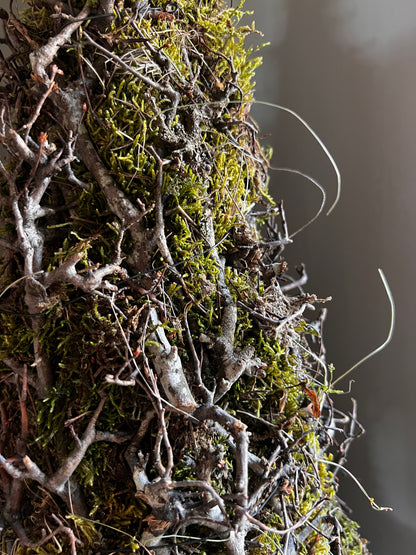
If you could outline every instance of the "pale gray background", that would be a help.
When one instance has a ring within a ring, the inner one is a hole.
[[[416,554],[415,417],[415,397],[416,379],[414,367],[416,340],[414,320],[416,263],[414,255],[416,192],[416,4],[413,0],[247,0],[246,7],[255,10],[255,22],[272,44],[263,51],[264,67],[258,71],[256,98],[289,106],[303,116],[319,134],[335,157],[343,176],[343,190],[340,204],[329,217],[323,217],[296,239],[296,245],[284,251],[291,267],[305,261],[310,278],[307,290],[323,296],[333,295],[325,330],[328,361],[333,362],[340,374],[384,340],[388,330],[389,308],[377,271],[381,266],[389,280],[397,306],[397,322],[393,341],[383,353],[377,355],[354,373],[353,396],[358,400],[360,420],[368,431],[352,446],[348,465],[379,504],[394,507],[393,513],[375,513],[350,478],[343,478],[342,495],[354,510],[353,516],[360,522],[362,534],[371,541],[370,549],[374,555],[412,555]],[[335,196],[335,179],[329,163],[302,127],[288,115],[269,108],[257,108],[255,117],[275,148],[274,165],[293,167],[315,176],[326,188],[331,202]],[[288,219],[292,230],[310,217],[319,205],[320,194],[299,179],[274,172],[271,182],[272,192],[285,199]]]

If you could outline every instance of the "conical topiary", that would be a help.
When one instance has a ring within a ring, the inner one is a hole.
[[[258,142],[256,125],[249,119],[254,71],[260,61],[244,43],[254,28],[239,24],[243,9],[218,0],[139,1],[133,4],[103,0],[60,2],[34,0],[18,15],[1,12],[9,48],[2,60],[0,135],[3,146],[1,170],[1,406],[0,466],[4,553],[100,553],[367,554],[367,548],[337,497],[336,470],[357,430],[355,412],[350,418],[334,409],[329,395],[332,371],[325,363],[320,338],[320,317],[308,324],[304,312],[325,300],[300,291],[300,281],[290,281],[282,253],[288,239],[282,203],[275,205],[267,191],[268,155]]]

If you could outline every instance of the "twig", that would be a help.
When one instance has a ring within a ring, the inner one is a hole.
[[[187,314],[188,316],[189,303],[184,310],[184,324],[187,337],[188,341],[191,351],[194,363],[195,375],[196,382],[198,387],[199,387],[205,403],[208,404],[213,404],[213,392],[209,391],[203,382],[202,377],[202,360],[203,352],[201,348],[201,361],[198,357],[195,348],[192,336],[190,329]]]
[[[109,264],[97,269],[89,271],[87,276],[82,276],[76,270],[76,264],[86,255],[82,252],[77,252],[71,256],[55,269],[43,274],[41,283],[44,287],[49,288],[54,284],[59,282],[70,283],[81,290],[89,293],[94,292],[99,288],[103,286],[103,279],[105,276],[121,272],[120,263]]]
[[[266,532],[277,534],[283,536],[292,532],[303,525],[304,523],[308,521],[311,516],[324,502],[329,501],[326,497],[317,501],[310,510],[299,519],[298,521],[282,530],[267,526],[260,521],[249,514],[245,512],[245,515],[249,521],[257,527]]]
[[[39,117],[41,110],[46,100],[53,90],[57,88],[57,84],[55,83],[55,79],[56,75],[63,75],[63,71],[59,69],[57,65],[53,64],[51,67],[51,74],[49,82],[47,89],[44,93],[40,98],[32,115],[28,122],[23,125],[22,129],[25,129],[25,141],[27,144],[29,137],[30,133],[33,125]]]
[[[281,167],[277,167],[269,166],[269,169],[272,170],[290,173],[295,175],[299,175],[307,180],[318,188],[322,194],[322,199],[321,204],[318,210],[314,216],[298,229],[294,232],[290,234],[289,239],[291,239],[311,225],[313,222],[317,220],[322,212],[326,202],[326,194],[325,189],[321,186],[319,182],[310,176],[298,170],[289,168]]]
[[[130,232],[135,248],[128,256],[128,261],[136,272],[147,271],[150,267],[149,255],[154,245],[154,241],[152,236],[143,225],[142,219],[153,207],[144,208],[140,210],[131,202],[117,185],[109,173],[107,168],[100,158],[91,142],[87,129],[81,124],[79,130],[79,134],[77,144],[77,153],[88,169],[93,175],[105,197],[109,207]]]
[[[185,481],[175,481],[171,483],[169,487],[172,489],[180,488],[184,488],[188,489],[194,487],[202,489],[208,492],[211,497],[215,500],[223,515],[227,524],[230,525],[229,519],[224,501],[214,488],[205,481],[197,480],[187,480]]]
[[[306,272],[306,268],[304,263],[301,263],[296,269],[300,275],[299,279],[294,281],[291,283],[281,286],[281,290],[285,293],[293,289],[298,288],[302,291],[301,287],[306,284],[308,280],[308,276]]]
[[[165,94],[170,100],[172,105],[168,119],[167,125],[170,126],[170,124],[173,120],[175,116],[177,107],[181,98],[180,94],[171,87],[162,85],[158,82],[154,81],[145,75],[124,62],[121,58],[92,39],[85,29],[83,34],[89,43],[105,54],[108,58],[113,60],[117,64],[149,86]]]
[[[149,336],[152,342],[148,348],[149,352],[153,355],[153,363],[154,367],[167,398],[171,404],[179,409],[188,413],[192,413],[197,406],[196,402],[191,391],[182,366],[182,362],[178,352],[178,348],[170,344],[168,340],[155,308],[149,309],[149,319],[153,329]]]
[[[116,308],[112,299],[108,299],[111,305],[115,318],[115,320],[119,328],[128,351],[134,365],[141,380],[140,383],[145,390],[149,395],[153,403],[153,399],[160,399],[162,403],[169,407],[173,410],[182,414],[198,422],[198,420],[184,409],[181,408],[162,398],[156,388],[156,391],[151,388],[147,382],[143,374],[138,366],[134,356],[133,352],[123,329],[119,320],[116,315]],[[185,396],[187,398],[187,402],[189,402],[189,397]],[[193,405],[192,404],[187,406],[189,408]]]
[[[308,303],[305,303],[295,312],[283,319],[279,324],[274,330],[276,334],[282,329],[290,322],[294,319],[302,315],[305,309],[311,307],[310,303],[306,302]]]
[[[160,427],[156,436],[155,440],[155,444],[153,450],[153,464],[156,469],[161,477],[166,476],[166,469],[161,461],[161,453],[160,453],[162,441],[164,435],[161,427]]]
[[[29,148],[23,139],[13,128],[9,128],[6,134],[0,134],[2,142],[13,157],[20,161],[25,161],[33,167],[37,163],[38,155],[34,151]],[[43,163],[46,159],[46,157],[43,153],[40,160]]]
[[[76,537],[72,529],[65,525],[56,515],[52,513],[51,516],[58,524],[59,526],[49,534],[44,536],[43,538],[36,542],[33,542],[28,539],[25,533],[23,535],[16,530],[18,536],[22,544],[26,547],[32,549],[36,549],[40,547],[48,542],[59,534],[65,534],[68,538],[70,543],[71,555],[77,555],[76,544],[83,546],[81,541]]]

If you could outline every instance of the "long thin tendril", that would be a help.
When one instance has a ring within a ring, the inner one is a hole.
[[[337,180],[337,192],[336,197],[333,203],[325,215],[329,215],[333,210],[337,204],[340,198],[341,192],[341,175],[337,165],[333,157],[324,143],[317,134],[311,127],[298,113],[291,109],[284,106],[269,102],[265,101],[254,100],[253,103],[256,104],[272,107],[286,112],[295,117],[308,131],[312,135],[328,158],[335,172]]]
[[[395,306],[393,296],[390,288],[386,278],[382,270],[378,269],[379,273],[389,301],[391,313],[390,320],[390,324],[388,333],[387,337],[384,342],[360,360],[335,380],[331,385],[332,387],[337,383],[343,379],[358,367],[376,354],[384,349],[388,345],[392,338],[394,329],[395,319]]]
[[[333,461],[325,459],[318,459],[318,461],[327,464],[335,466],[343,471],[352,478],[359,488],[370,502],[372,508],[378,511],[390,511],[394,510],[390,507],[385,507],[379,506],[376,502],[375,504],[374,498],[370,497],[362,485],[359,481],[348,469],[341,465]]]
[[[311,183],[321,191],[322,197],[321,203],[319,208],[315,215],[304,224],[298,229],[294,232],[289,235],[290,240],[291,239],[298,234],[304,230],[315,221],[318,219],[324,207],[326,200],[326,193],[324,189],[317,180],[308,175],[301,171],[295,169],[283,167],[279,167],[269,166],[270,170],[290,173],[295,175],[299,175]]]

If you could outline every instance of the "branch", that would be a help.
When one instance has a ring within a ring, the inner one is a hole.
[[[204,218],[201,226],[203,234],[210,248],[211,255],[219,267],[218,286],[220,292],[224,299],[224,305],[222,313],[221,324],[222,336],[212,339],[205,334],[201,334],[200,339],[201,343],[205,343],[212,348],[216,357],[219,361],[222,373],[222,376],[217,387],[214,398],[214,402],[218,402],[231,388],[232,386],[244,372],[252,374],[264,367],[264,363],[258,358],[253,358],[255,349],[250,346],[238,351],[234,350],[235,334],[237,319],[237,308],[233,298],[225,280],[224,261],[220,259],[216,246],[215,236],[211,209],[206,205],[204,212]]]
[[[50,38],[46,44],[34,52],[31,52],[29,56],[33,74],[38,75],[42,78],[45,83],[50,82],[46,72],[46,68],[53,60],[61,46],[69,42],[72,35],[82,24],[84,19],[90,14],[90,3],[88,0],[78,15],[77,20],[72,22],[67,25],[56,35]]]
[[[141,220],[153,207],[146,209],[140,204],[140,209],[136,208],[120,189],[111,177],[107,168],[98,155],[91,142],[87,131],[84,125],[81,125],[77,145],[77,154],[92,174],[104,195],[111,211],[122,221],[129,230],[135,247],[129,254],[128,261],[135,271],[139,272],[147,270],[150,266],[150,253],[155,244],[151,234],[143,225]]]
[[[201,361],[198,357],[195,348],[187,317],[189,305],[187,305],[184,310],[184,324],[189,345],[191,350],[192,356],[194,363],[195,377],[195,381],[200,390],[204,403],[209,405],[213,404],[213,392],[209,391],[203,382],[202,377],[202,348],[201,351]]]
[[[6,358],[1,358],[1,362],[11,369],[14,373],[23,378],[26,372],[24,365],[19,365],[14,359]],[[31,370],[27,372],[27,380],[30,385],[35,388],[37,387],[36,374]]]
[[[100,441],[109,441],[117,443],[121,443],[130,439],[132,434],[116,434],[105,432],[97,431],[95,427],[99,416],[104,406],[106,399],[102,398],[99,404],[90,420],[84,433],[81,438],[76,438],[76,445],[65,461],[56,472],[49,476],[45,474],[29,456],[25,456],[21,459],[26,470],[21,470],[8,461],[4,456],[0,454],[0,466],[13,478],[21,480],[31,479],[37,482],[51,492],[56,494],[64,500],[68,507],[77,505],[76,512],[83,514],[84,511],[83,502],[77,498],[81,496],[77,486],[72,479],[73,474],[81,462],[88,448],[94,443]]]
[[[48,489],[59,494],[63,493],[65,485],[82,460],[89,446],[96,441],[96,431],[95,426],[98,418],[104,406],[106,399],[107,398],[103,397],[93,415],[79,443],[75,447],[61,467],[49,478],[47,480],[45,484]]]
[[[289,526],[282,530],[277,529],[266,525],[252,516],[247,513],[245,515],[249,521],[251,523],[262,530],[269,533],[276,534],[283,536],[292,532],[306,523],[309,519],[324,502],[328,501],[328,498],[325,497],[317,501],[309,511],[300,518],[297,522],[290,526]]]
[[[225,521],[228,525],[231,525],[229,519],[228,515],[226,511],[226,506],[224,501],[214,488],[206,482],[201,480],[188,480],[184,481],[180,481],[172,482],[169,487],[172,489],[179,488],[191,488],[196,487],[205,490],[212,498],[216,503],[220,509],[224,517]]]
[[[100,268],[89,271],[86,276],[80,275],[76,270],[76,264],[86,255],[82,253],[76,253],[70,257],[57,268],[49,272],[45,272],[41,277],[41,282],[44,287],[47,288],[58,282],[70,283],[85,292],[91,293],[103,286],[103,278],[108,275],[119,273],[121,269],[118,263],[111,264],[107,264]],[[109,288],[110,284],[105,283]]]
[[[12,156],[14,156],[16,159],[25,161],[33,167],[38,161],[38,155],[33,152],[27,145],[21,136],[12,128],[8,128],[8,131],[4,134],[0,132],[0,139]],[[41,157],[40,162],[43,164],[47,157],[43,154]]]
[[[22,126],[26,130],[25,135],[25,142],[28,142],[29,135],[33,125],[39,116],[42,108],[46,100],[53,90],[57,88],[55,81],[56,74],[63,75],[63,71],[59,69],[57,65],[53,64],[51,68],[51,75],[47,89],[44,93],[39,100],[34,112],[32,116],[28,122]]]
[[[172,405],[188,413],[192,413],[196,408],[197,404],[192,394],[185,376],[178,350],[176,346],[171,346],[167,338],[155,308],[149,309],[149,320],[154,329],[149,336],[151,343],[148,348],[153,357],[152,359],[155,370],[167,398]]]
[[[42,529],[43,537],[39,541],[35,542],[30,541],[27,537],[22,527],[18,526],[13,526],[14,529],[21,543],[26,547],[30,549],[36,549],[40,547],[48,542],[59,534],[63,534],[67,535],[70,543],[71,555],[77,555],[76,544],[83,545],[81,541],[76,537],[72,529],[64,524],[56,515],[52,513],[52,518],[57,522],[59,526],[54,531],[47,535],[45,533]]]

